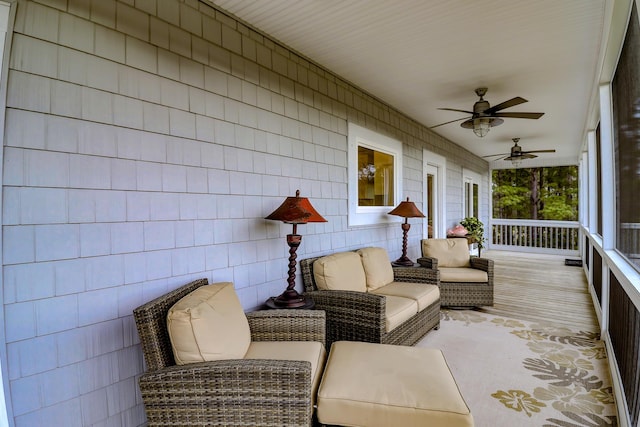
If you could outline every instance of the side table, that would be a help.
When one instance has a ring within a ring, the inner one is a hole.
[[[310,298],[306,298],[305,300],[305,304],[301,306],[297,307],[284,307],[276,305],[275,301],[275,297],[270,297],[265,303],[265,308],[268,309],[314,309],[315,307],[315,302]]]

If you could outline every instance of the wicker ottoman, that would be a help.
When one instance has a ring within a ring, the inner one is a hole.
[[[387,426],[472,427],[474,423],[471,413],[463,398],[440,350],[359,342],[338,341],[332,345],[318,394],[318,421],[325,425],[358,426],[368,427]]]

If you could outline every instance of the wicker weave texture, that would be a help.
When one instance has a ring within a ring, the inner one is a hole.
[[[140,378],[139,384],[149,426],[310,426],[313,422],[311,375],[311,363],[302,361],[270,360],[224,360],[176,366],[173,356],[166,326],[166,315],[171,306],[186,294],[208,283],[206,279],[200,279],[183,286],[135,309],[134,316],[140,337],[145,361],[148,369]],[[325,313],[320,310],[270,310],[247,314],[253,340],[285,340],[325,342]]]
[[[247,314],[251,332],[251,341],[317,341],[324,344],[326,333],[326,324],[325,313],[320,310],[295,310],[280,309],[276,310],[268,310],[251,312]]]
[[[494,297],[494,260],[472,256],[470,259],[470,268],[478,269],[487,272],[488,282],[444,282],[440,281],[441,303],[442,307],[466,307],[493,306]],[[436,258],[422,257],[417,260],[424,270],[433,271],[438,270],[438,261]]]
[[[432,329],[439,327],[440,302],[435,303],[415,315],[391,331],[386,332],[386,300],[384,296],[364,292],[350,291],[336,291],[318,290],[313,273],[313,264],[319,257],[300,260],[300,266],[306,295],[314,300],[316,307],[325,311],[327,320],[327,349],[333,342],[341,340],[358,341],[402,345],[413,345]],[[416,283],[437,284],[439,279],[439,272],[426,269],[407,267],[394,267],[394,280],[399,281]]]
[[[207,279],[200,279],[189,283],[155,299],[133,310],[134,316],[143,351],[144,357],[148,370],[152,371],[176,364],[170,344],[168,332],[166,325],[166,318],[168,310],[179,300],[183,297],[201,286],[209,284]]]

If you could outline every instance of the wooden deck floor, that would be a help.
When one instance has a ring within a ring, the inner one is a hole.
[[[564,325],[575,330],[598,332],[600,328],[593,305],[584,271],[581,267],[569,266],[564,265],[565,256],[498,251],[484,251],[482,256],[493,259],[495,263],[494,292],[494,307],[481,307],[479,310],[487,313],[526,320],[551,322]]]

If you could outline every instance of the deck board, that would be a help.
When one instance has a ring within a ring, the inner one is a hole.
[[[483,252],[483,257],[494,259],[494,307],[481,307],[479,310],[487,313],[533,321],[546,321],[585,331],[598,332],[600,329],[585,275],[582,267],[568,266],[564,264],[565,256],[488,250]]]

